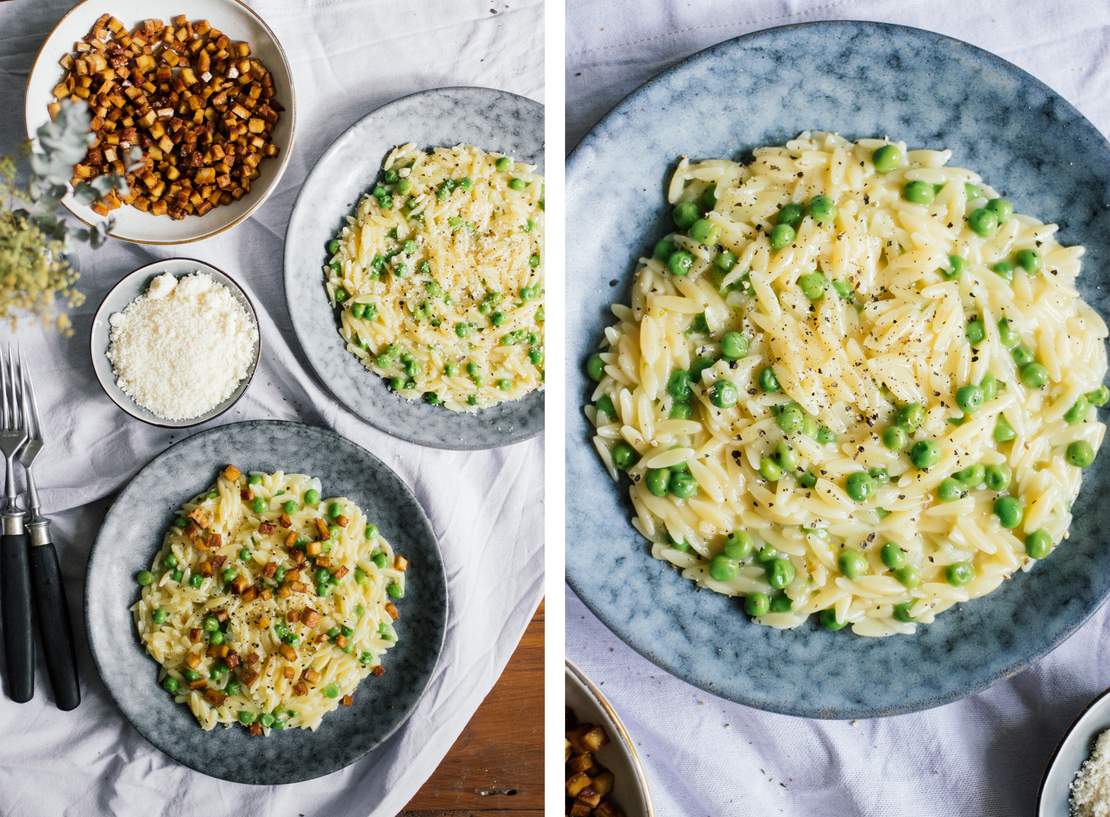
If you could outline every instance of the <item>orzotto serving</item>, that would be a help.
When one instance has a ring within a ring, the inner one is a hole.
[[[355,215],[327,247],[329,262],[324,269],[328,296],[340,312],[340,330],[349,350],[400,394],[457,410],[471,410],[517,399],[542,386],[544,371],[543,324],[543,180],[531,167],[468,145],[424,151],[409,144],[397,148],[385,159],[381,181],[360,201]]]
[[[679,163],[668,190],[677,232],[658,242],[651,258],[640,259],[630,306],[616,305],[604,349],[586,364],[597,385],[587,412],[597,427],[595,445],[614,478],[627,471],[637,530],[652,541],[652,555],[675,565],[701,586],[743,598],[747,612],[771,627],[795,627],[815,612],[823,626],[869,636],[908,633],[954,604],[989,593],[1020,568],[1027,570],[1066,536],[1084,467],[1091,465],[1105,430],[1094,409],[1107,403],[1105,324],[1074,289],[1083,248],[1058,245],[1054,227],[1017,213],[971,171],[947,166],[949,151],[915,150],[871,138],[852,143],[830,133],[804,134],[784,146],[757,149],[749,165],[721,160]]]
[[[204,729],[240,722],[255,735],[293,727],[317,729],[323,717],[342,703],[350,706],[356,687],[366,676],[383,674],[382,656],[397,642],[395,601],[404,596],[406,560],[396,553],[356,505],[346,498],[321,499],[320,481],[301,474],[243,474],[230,465],[219,476],[213,489],[184,504],[150,570],[137,574],[142,593],[132,610],[143,645],[162,667],[161,684],[178,702],[186,704]]]

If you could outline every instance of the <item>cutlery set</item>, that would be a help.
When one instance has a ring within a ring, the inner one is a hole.
[[[33,473],[33,463],[45,444],[31,377],[21,357],[9,348],[6,357],[0,357],[0,449],[5,463],[5,483],[0,544],[0,617],[3,629],[6,693],[11,700],[21,703],[29,701],[34,695],[35,644],[32,606],[36,611],[43,652],[57,707],[67,712],[81,703],[72,628],[56,550],[50,534],[50,521],[42,515],[39,496]],[[26,508],[21,507],[16,463],[24,473]]]

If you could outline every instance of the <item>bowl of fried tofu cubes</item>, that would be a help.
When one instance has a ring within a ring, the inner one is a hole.
[[[597,687],[578,667],[567,660],[565,685],[566,707],[564,746],[565,772],[565,814],[569,817],[654,817],[645,774],[631,739],[615,711]]]
[[[64,205],[88,225],[111,219],[110,236],[147,244],[179,244],[214,236],[247,218],[277,186],[293,147],[296,102],[289,63],[275,35],[254,11],[236,0],[191,0],[187,5],[163,0],[84,0],[60,20],[39,51],[28,85],[25,115],[30,139],[44,123],[61,115],[87,117],[90,136],[87,154],[76,164]],[[80,194],[92,184],[101,195],[94,198]]]

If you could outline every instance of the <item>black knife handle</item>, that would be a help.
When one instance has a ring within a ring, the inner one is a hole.
[[[7,693],[11,700],[20,703],[29,701],[34,695],[34,649],[32,627],[31,592],[29,569],[28,538],[25,533],[5,534],[0,537],[0,613],[3,623]]]
[[[31,539],[30,556],[30,570],[42,647],[57,707],[65,712],[76,708],[80,702],[80,692],[70,614],[55,547],[49,539],[48,528],[44,522],[39,529],[34,521],[28,525]]]

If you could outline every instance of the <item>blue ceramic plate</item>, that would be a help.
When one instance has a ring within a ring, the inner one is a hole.
[[[1086,473],[1069,540],[1046,560],[986,597],[946,612],[914,636],[876,640],[820,631],[812,625],[785,632],[751,624],[732,599],[696,588],[651,554],[629,523],[633,511],[623,492],[611,483],[589,441],[592,432],[581,407],[592,389],[580,364],[599,343],[611,301],[626,302],[635,263],[668,228],[664,185],[678,157],[743,157],[757,146],[781,144],[805,129],[837,131],[849,138],[890,135],[916,146],[952,148],[952,164],[975,169],[1019,209],[1060,225],[1060,241],[1088,248],[1079,285],[1086,299],[1107,314],[1103,272],[1110,263],[1110,147],[1094,127],[1053,91],[1015,66],[965,43],[916,29],[865,22],[826,22],[771,29],[720,44],[667,71],[628,97],[583,140],[568,162],[568,281],[567,502],[584,510],[567,518],[567,579],[575,591],[610,628],[639,652],[673,674],[710,692],[758,708],[809,717],[848,718],[895,714],[943,704],[979,690],[1022,669],[1051,650],[1088,618],[1110,592],[1110,556],[1099,534],[1110,521],[1096,503],[1110,488],[1110,457],[1104,453]]]
[[[213,777],[251,784],[283,784],[319,777],[349,765],[392,735],[415,709],[438,662],[446,630],[447,602],[445,571],[433,531],[415,497],[401,479],[372,454],[331,431],[290,422],[252,421],[223,426],[189,437],[156,457],[116,496],[92,548],[86,581],[86,621],[91,650],[101,677],[122,713],[146,739],[175,760]],[[385,675],[365,679],[354,693],[354,705],[327,714],[316,732],[294,728],[256,739],[239,727],[203,732],[185,706],[177,704],[158,684],[158,666],[141,644],[129,609],[139,595],[134,575],[149,566],[180,504],[212,484],[219,470],[230,462],[245,472],[282,470],[320,477],[324,496],[346,495],[363,508],[397,550],[410,560],[405,598],[399,603],[398,642],[384,657]]]
[[[293,328],[308,360],[322,382],[353,412],[384,432],[416,444],[451,449],[484,449],[506,445],[532,437],[543,430],[544,397],[542,388],[518,400],[470,413],[458,412],[405,398],[392,392],[381,377],[365,368],[345,347],[334,311],[327,300],[322,269],[327,260],[325,247],[376,180],[385,156],[396,146],[409,142],[425,148],[469,143],[487,151],[503,153],[543,169],[544,113],[541,103],[503,91],[484,88],[458,87],[419,92],[382,106],[349,128],[319,160],[301,189],[288,226],[285,244],[285,291]]]

